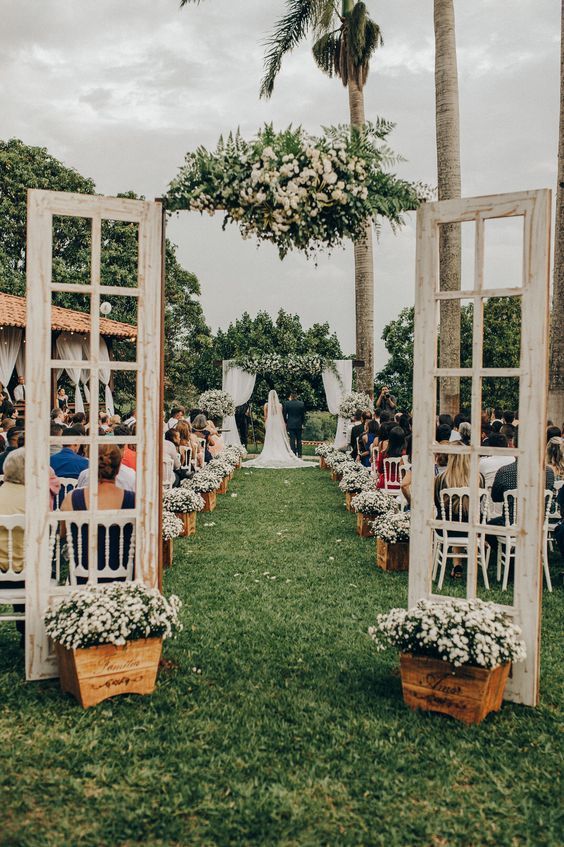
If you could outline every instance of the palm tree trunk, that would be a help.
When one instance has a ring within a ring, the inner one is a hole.
[[[436,128],[438,189],[438,200],[460,198],[461,187],[459,112],[458,85],[454,8],[453,0],[434,0]],[[461,236],[460,223],[441,227],[439,242],[440,290],[459,290],[461,286]],[[440,304],[440,367],[460,367],[460,301],[450,301]],[[460,410],[460,380],[456,378],[448,378],[440,380],[440,412],[454,414]]]
[[[548,417],[556,425],[561,426],[564,419],[564,335],[563,331],[564,321],[564,50],[564,0],[563,0],[561,14],[561,70],[560,107],[558,158],[554,259],[553,296],[551,320]]]
[[[356,354],[356,358],[365,363],[357,369],[357,388],[373,397],[374,389],[374,286],[372,221],[368,220],[365,224],[363,233],[354,243],[355,281]],[[360,128],[365,124],[364,99],[363,92],[353,79],[349,78],[348,85],[350,120],[351,125]]]

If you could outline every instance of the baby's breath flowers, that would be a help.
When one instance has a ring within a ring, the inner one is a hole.
[[[385,514],[389,512],[398,512],[400,508],[398,501],[393,496],[377,490],[364,490],[351,499],[351,507],[355,512],[367,515],[377,516]]]
[[[163,510],[162,519],[162,536],[163,540],[168,541],[181,536],[184,531],[184,523],[171,511]]]
[[[339,487],[341,491],[356,494],[362,491],[375,489],[375,482],[367,468],[362,465],[356,463],[351,465],[347,465],[343,473],[342,479],[339,483]]]
[[[181,486],[195,491],[199,493],[207,493],[212,492],[218,489],[224,477],[225,476],[216,469],[209,469],[209,465],[197,471],[192,478],[183,480]]]
[[[202,393],[199,398],[198,402],[201,409],[205,410],[211,418],[219,418],[234,414],[235,410],[235,406],[232,396],[227,392],[221,390],[213,389]]]
[[[368,394],[353,391],[348,393],[343,397],[339,406],[339,416],[348,419],[352,418],[357,411],[368,411],[373,409],[373,402]]]
[[[167,599],[156,589],[152,589],[138,582],[115,583],[105,585],[89,586],[73,592],[54,608],[48,608],[44,614],[46,633],[56,642],[69,649],[85,648],[104,644],[123,645],[128,641],[154,637],[171,638],[183,628],[178,616],[182,604],[178,596],[172,595]]]
[[[410,512],[390,511],[379,516],[372,522],[371,527],[375,536],[385,542],[390,544],[409,541],[410,531]]]
[[[376,626],[367,630],[380,651],[393,646],[403,653],[438,658],[458,666],[469,665],[490,668],[510,662],[523,661],[527,655],[520,628],[514,624],[509,616],[494,605],[477,599],[468,601],[464,600],[449,599],[444,601],[421,600],[411,609],[394,608],[389,613],[378,615]]]
[[[163,495],[163,507],[165,511],[177,513],[183,513],[198,512],[203,510],[205,504],[203,499],[199,493],[192,489],[180,486],[180,487],[166,490]]]

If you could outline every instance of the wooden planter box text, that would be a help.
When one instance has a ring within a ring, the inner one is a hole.
[[[75,697],[84,708],[88,708],[108,698],[119,694],[134,693],[142,695],[151,694],[155,688],[157,672],[162,650],[162,638],[148,638],[128,642],[120,648],[109,644],[87,648],[67,649],[56,643],[61,688]]]
[[[448,662],[423,656],[414,656],[410,654],[400,654],[400,663],[403,697],[406,704],[411,708],[442,712],[468,724],[480,723],[491,711],[498,711],[501,707],[505,686],[510,668],[510,663],[490,669],[466,665],[461,667],[456,667]]]
[[[391,544],[384,541],[380,538],[376,538],[376,562],[377,566],[386,571],[408,571],[409,567],[409,542],[399,542]]]

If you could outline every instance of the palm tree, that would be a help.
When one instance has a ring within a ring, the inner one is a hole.
[[[379,26],[370,19],[364,2],[353,0],[342,0],[340,13],[333,0],[287,0],[285,14],[276,24],[273,34],[268,40],[265,61],[265,73],[261,86],[261,96],[270,97],[285,54],[295,48],[311,31],[314,35],[313,56],[323,73],[340,78],[348,93],[351,126],[361,130],[365,122],[364,97],[363,90],[368,75],[370,58],[375,49],[383,43]],[[374,287],[372,223],[367,220],[362,236],[354,242],[356,337],[356,357],[364,363],[357,369],[357,384],[360,390],[373,394],[374,388]]]
[[[459,114],[458,86],[454,7],[453,0],[434,0],[435,62],[435,87],[438,200],[461,198],[461,184]],[[461,235],[460,224],[441,226],[439,248],[440,290],[459,290],[461,286]],[[460,301],[455,300],[442,302],[440,313],[440,367],[460,367]],[[460,410],[460,381],[457,377],[440,380],[440,412],[455,414]]]
[[[548,416],[559,427],[564,419],[564,339],[562,329],[564,321],[564,50],[564,13],[561,20],[561,65],[560,110],[557,188],[554,257],[553,295],[551,322]]]

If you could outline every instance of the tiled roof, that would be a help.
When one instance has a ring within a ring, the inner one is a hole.
[[[52,330],[85,333],[90,333],[90,315],[81,312],[52,305]],[[0,326],[26,327],[26,298],[0,292]],[[131,325],[100,317],[100,331],[102,335],[110,337],[129,338],[136,338],[137,328]]]

